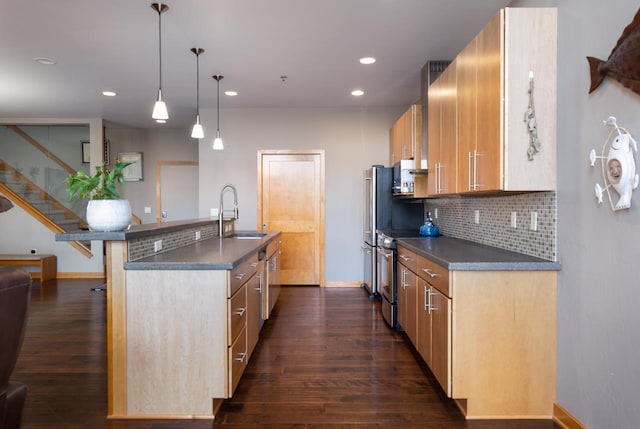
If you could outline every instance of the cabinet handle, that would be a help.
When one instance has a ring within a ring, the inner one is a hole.
[[[233,314],[238,316],[242,317],[246,311],[246,307],[241,307],[233,312]]]
[[[423,286],[424,290],[424,296],[424,311],[426,311],[428,310],[427,295],[428,293],[426,285]]]
[[[477,152],[478,151],[474,150],[473,159],[473,191],[477,190],[478,186],[477,175]]]
[[[238,280],[242,280],[245,275],[245,273],[239,273],[235,275],[234,278]]]
[[[236,355],[238,355],[238,357],[234,358],[234,360],[239,362],[243,363],[246,357],[247,352],[240,352]]]
[[[406,262],[411,260],[412,259],[402,254],[401,254],[398,256]]]
[[[429,314],[438,310],[437,307],[434,306],[432,300],[432,296],[436,294],[437,293],[433,291],[432,288],[429,288],[428,293],[429,299],[428,297],[429,309]]]
[[[422,271],[424,272],[432,278],[442,277],[439,274],[431,272],[429,269],[425,268],[423,268]]]
[[[407,272],[404,267],[403,269],[402,267],[401,271],[402,277],[401,281],[401,285],[403,289],[406,289],[407,284],[406,283],[406,276]]]
[[[428,298],[428,314],[431,314],[433,310],[437,310],[432,307],[432,299],[431,301],[432,293],[431,289],[430,287],[427,291],[425,286],[426,295]]]
[[[257,268],[258,262],[253,262],[252,264],[251,262],[251,267],[255,268],[256,266]]]
[[[472,157],[471,152],[468,152],[468,190],[472,190],[471,177],[471,161]]]

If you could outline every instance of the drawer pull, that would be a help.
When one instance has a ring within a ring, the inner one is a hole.
[[[242,317],[246,311],[246,307],[242,307],[234,311],[233,314],[238,316]]]
[[[413,259],[402,254],[399,254],[401,255],[397,255],[406,262],[407,261],[409,261]]]
[[[439,274],[431,272],[429,269],[425,268],[423,268],[422,271],[423,271],[432,278],[441,277]]]
[[[239,273],[235,275],[234,278],[238,280],[242,280],[245,275],[245,273]]]
[[[253,266],[253,268],[257,267],[258,263],[259,262],[254,262],[250,264],[252,268]]]
[[[239,357],[235,357],[234,360],[243,363],[246,357],[246,353],[245,352],[241,352],[237,354],[238,356]]]

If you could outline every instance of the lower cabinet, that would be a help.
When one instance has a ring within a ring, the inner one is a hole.
[[[416,255],[417,260],[415,274],[404,265],[399,255],[398,272],[404,272],[397,280],[405,285],[399,287],[398,314],[408,337],[447,395],[452,398],[467,418],[551,418],[555,399],[556,377],[556,305],[557,271],[469,271],[449,270],[420,255]],[[410,289],[406,278],[417,277],[417,290],[413,304],[409,297],[400,297]],[[410,333],[412,325],[410,313],[417,311],[416,335]],[[411,254],[408,250],[398,246],[398,254]]]

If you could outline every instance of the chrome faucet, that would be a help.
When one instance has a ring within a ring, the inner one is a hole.
[[[227,184],[222,187],[220,194],[219,209],[219,236],[223,238],[223,225],[224,215],[223,198],[224,192],[228,189],[232,189],[234,197],[233,220],[237,220],[239,218],[238,203],[237,194],[237,190],[233,184]]]

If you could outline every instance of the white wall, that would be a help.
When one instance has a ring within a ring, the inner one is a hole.
[[[110,164],[120,152],[143,152],[143,180],[138,182],[126,182],[122,188],[122,196],[130,201],[133,213],[142,219],[142,223],[155,223],[157,214],[156,205],[156,173],[158,161],[198,161],[198,140],[190,138],[190,130],[169,128],[153,129],[107,128],[105,135],[110,142],[111,152]],[[198,188],[194,189],[176,189],[175,192],[183,193],[194,199],[198,199]],[[150,207],[152,213],[144,214],[144,207]]]
[[[220,126],[225,146],[225,151],[212,151],[211,145],[216,129],[216,109],[201,109],[201,117],[207,138],[202,140],[199,147],[200,173],[199,209],[201,217],[209,217],[209,208],[218,208],[220,191],[224,184],[232,182],[238,189],[240,219],[236,224],[237,229],[257,229],[257,151],[261,149],[325,149],[326,192],[325,209],[326,228],[325,273],[327,282],[354,282],[363,280],[363,270],[360,251],[361,238],[363,170],[373,164],[386,164],[388,160],[388,129],[402,112],[403,108],[379,109],[221,109]]]
[[[588,167],[588,152],[594,148],[599,152],[610,130],[603,127],[602,121],[611,115],[640,140],[640,95],[636,94],[609,78],[591,95],[587,95],[590,84],[586,55],[606,59],[615,45],[625,26],[631,22],[639,4],[625,0],[565,0],[559,3],[559,131],[558,138],[559,156],[558,229],[559,257],[563,265],[559,285],[558,401],[590,428],[625,429],[640,426],[640,408],[638,404],[638,387],[640,383],[640,317],[638,311],[640,300],[638,261],[638,244],[640,240],[640,195],[634,195],[631,209],[613,213],[608,204],[596,205],[593,189],[596,182],[603,184],[600,169]]]
[[[588,154],[592,148],[599,153],[610,129],[603,127],[602,121],[612,114],[638,140],[640,136],[640,95],[636,94],[609,78],[592,94],[588,94],[590,79],[586,55],[606,60],[625,27],[631,22],[638,8],[638,3],[625,0],[581,0],[543,1],[522,0],[511,4],[530,6],[558,6],[559,45],[558,54],[558,253],[562,268],[559,274],[558,339],[558,375],[557,402],[591,429],[627,429],[640,427],[640,408],[638,404],[638,387],[640,383],[640,337],[638,247],[640,240],[640,189],[635,192],[631,209],[613,212],[607,200],[601,207],[596,202],[593,189],[596,183],[603,184],[599,163],[596,168],[589,167]]]

